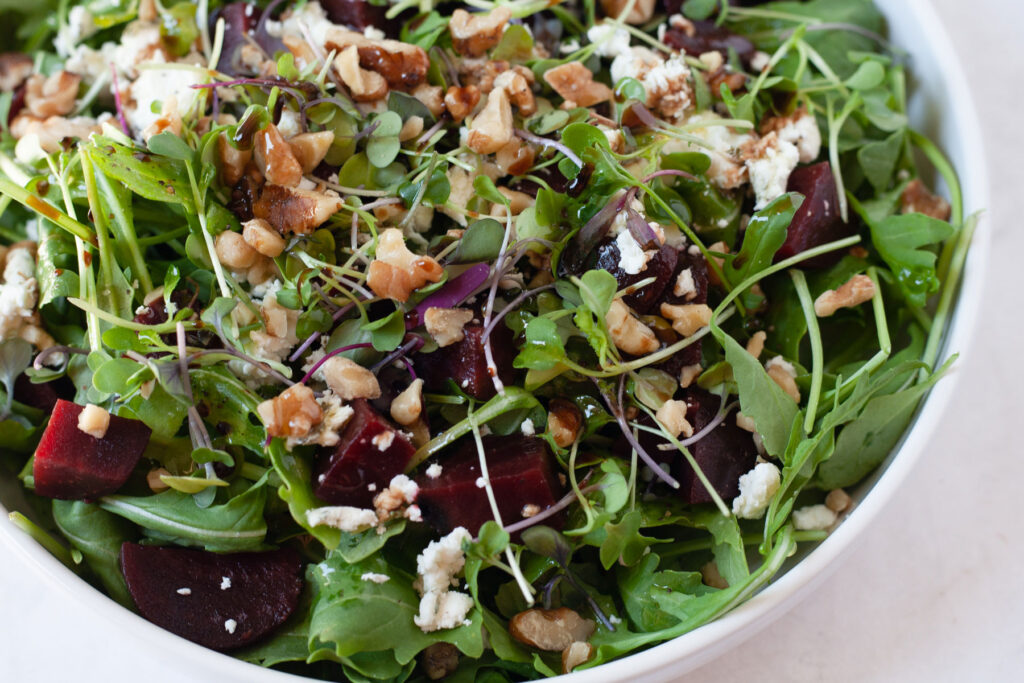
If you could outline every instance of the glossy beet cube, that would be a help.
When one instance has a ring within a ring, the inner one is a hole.
[[[385,15],[387,6],[372,4],[366,0],[321,0],[321,4],[331,22],[338,24],[344,24],[360,32],[369,27],[374,27],[382,30],[390,34],[393,29],[392,25],[400,22],[389,22]]]
[[[69,500],[90,500],[116,492],[125,482],[138,462],[150,439],[151,431],[143,422],[111,415],[109,425],[103,438],[99,439],[78,429],[78,418],[84,407],[59,398],[35,453],[33,471],[35,491],[40,496]]]
[[[804,200],[789,226],[786,240],[775,256],[776,262],[823,244],[843,238],[850,234],[849,226],[841,219],[836,185],[829,162],[820,162],[815,164],[796,168],[789,177],[787,191],[804,194]],[[832,265],[841,258],[843,251],[837,251],[802,262],[799,267],[823,268]]]
[[[141,615],[153,623],[175,634],[209,648],[224,651],[252,644],[269,634],[287,620],[297,605],[303,587],[302,566],[298,553],[289,549],[260,552],[219,554],[201,550],[172,547],[145,546],[126,542],[121,549],[121,567],[130,593]]]
[[[716,25],[714,21],[693,21],[693,25],[695,29],[694,35],[689,35],[686,30],[674,27],[669,28],[665,33],[663,42],[670,47],[684,51],[688,56],[697,57],[707,52],[714,51],[720,52],[728,60],[730,49],[735,51],[744,64],[748,64],[755,51],[754,45],[746,38],[733,33],[722,27]]]
[[[737,427],[735,423],[735,412],[731,412],[720,424],[695,443],[688,447],[696,462],[723,500],[728,501],[738,495],[738,478],[755,466],[757,451],[751,433]],[[706,427],[719,413],[720,398],[696,387],[686,390],[685,399],[688,405],[687,418],[696,434]],[[678,493],[687,503],[711,503],[711,496],[697,477],[693,469],[681,454],[677,453],[673,461],[672,473],[682,485]]]
[[[485,401],[493,397],[496,393],[487,365],[482,337],[484,329],[480,324],[468,324],[463,329],[465,339],[430,353],[418,353],[414,362],[417,374],[423,378],[428,389],[432,391],[446,391],[449,378],[464,392],[475,399]],[[506,384],[514,382],[515,372],[512,363],[517,352],[514,346],[512,331],[500,321],[490,336],[493,357],[500,379]]]
[[[483,438],[489,477],[503,524],[508,525],[525,519],[523,512],[540,512],[557,502],[563,493],[552,456],[545,441],[537,437],[489,435]],[[417,501],[426,520],[440,532],[446,533],[461,525],[474,535],[484,523],[494,519],[485,488],[477,485],[482,476],[476,444],[472,438],[465,438],[456,453],[436,460],[443,468],[439,477],[431,478],[424,473],[416,479],[420,489]],[[544,520],[544,524],[560,528],[565,520],[558,514]]]
[[[702,253],[691,254],[688,249],[678,251],[678,262],[674,272],[659,302],[664,302],[674,305],[697,304],[706,304],[708,300],[709,280],[707,263]],[[701,343],[697,342],[686,347],[662,363],[658,367],[677,378],[683,367],[701,363]],[[685,294],[677,296],[674,292],[677,281],[682,273],[688,269],[695,293],[689,297]]]
[[[645,314],[656,308],[656,304],[667,288],[671,288],[672,280],[678,261],[678,251],[674,248],[663,244],[659,251],[646,265],[645,269],[636,274],[626,273],[619,265],[621,254],[615,240],[607,240],[598,245],[596,252],[597,261],[593,267],[607,271],[615,277],[620,289],[625,288],[650,277],[657,277],[656,281],[623,297],[623,301],[638,313]]]
[[[318,498],[330,504],[372,508],[372,501],[377,492],[387,487],[393,477],[404,472],[415,450],[407,438],[395,426],[363,398],[351,403],[354,413],[345,426],[338,443],[335,447],[321,449],[314,466],[313,479],[313,491]]]
[[[23,404],[50,413],[53,409],[58,399],[55,381],[40,383],[33,383],[27,375],[23,373],[16,378],[14,389],[14,399]]]

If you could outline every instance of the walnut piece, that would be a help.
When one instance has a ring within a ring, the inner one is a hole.
[[[311,429],[322,421],[322,411],[315,399],[313,391],[305,385],[296,384],[272,399],[264,401],[257,406],[257,411],[266,426],[267,434],[274,437],[279,436],[300,438],[308,434]]]
[[[511,11],[506,7],[500,6],[487,13],[470,13],[462,9],[457,9],[452,13],[449,24],[453,47],[461,55],[472,57],[478,57],[498,44],[511,17]]]
[[[424,383],[422,379],[417,378],[392,401],[390,408],[391,417],[399,424],[403,426],[410,426],[418,421],[422,413],[422,392]]]
[[[215,250],[218,260],[224,265],[234,270],[245,270],[252,266],[256,261],[259,254],[253,247],[248,244],[242,235],[231,230],[226,230],[217,235],[215,242]]]
[[[688,388],[701,373],[703,369],[699,363],[685,366],[680,370],[679,383],[681,388]]]
[[[702,576],[702,582],[709,587],[720,589],[725,589],[729,587],[728,583],[721,574],[715,561],[712,560],[700,567],[700,572]]]
[[[244,222],[242,236],[246,244],[261,255],[272,258],[279,256],[284,250],[286,243],[282,236],[265,220],[257,218]]]
[[[291,147],[285,140],[276,125],[270,124],[255,136],[254,154],[256,163],[268,183],[289,187],[296,187],[302,179],[303,169],[293,152]]]
[[[323,364],[322,369],[326,382],[333,392],[344,400],[349,401],[361,398],[375,399],[380,397],[381,391],[378,381],[372,372],[351,360],[340,356],[334,356]]]
[[[341,209],[343,202],[338,196],[312,191],[286,187],[274,184],[267,184],[262,190],[258,199],[253,205],[253,214],[257,217],[265,220],[281,233],[308,234],[325,222],[335,213]]]
[[[565,399],[555,398],[550,401],[548,406],[547,429],[551,434],[554,442],[561,448],[568,448],[576,441],[584,425],[584,418],[582,413],[575,403]]]
[[[582,107],[588,107],[612,98],[612,90],[602,83],[593,80],[593,73],[578,61],[573,61],[548,70],[543,75],[544,80],[565,100],[565,108]]]
[[[793,365],[780,356],[771,359],[765,365],[766,372],[779,387],[797,403],[800,402],[801,396],[795,381],[796,375],[796,371]]]
[[[34,61],[30,56],[20,53],[12,52],[0,53],[0,92],[11,92],[15,90],[31,76],[34,66]]]
[[[371,102],[382,99],[388,92],[388,84],[384,77],[375,72],[364,69],[360,66],[359,51],[357,45],[350,45],[340,52],[335,59],[334,66],[340,78],[349,89],[354,100],[362,102]]]
[[[845,283],[835,290],[827,290],[817,297],[814,302],[815,314],[819,317],[829,317],[841,308],[853,308],[871,299],[875,293],[875,286],[873,281],[869,276],[862,274],[856,274]]]
[[[541,650],[556,652],[563,651],[575,642],[586,642],[596,629],[595,621],[582,618],[579,614],[569,608],[562,607],[555,609],[533,608],[517,614],[509,621],[510,635],[519,642]]]
[[[373,40],[360,33],[339,27],[333,27],[327,30],[325,38],[325,51],[337,50],[339,54],[351,46],[357,47],[360,67],[383,76],[389,88],[408,91],[414,89],[425,81],[430,62],[426,52],[420,47],[394,40]]]
[[[60,116],[73,112],[81,78],[77,74],[62,70],[48,77],[38,74],[33,74],[27,81],[25,85],[25,107],[33,116],[43,119],[53,116]]]
[[[513,138],[510,142],[501,148],[495,155],[495,162],[502,173],[515,176],[523,175],[534,165],[535,152],[532,146],[524,143],[517,138]]]
[[[14,119],[10,129],[13,136],[19,139],[31,134],[37,135],[40,147],[46,152],[51,154],[63,150],[63,142],[68,139],[87,139],[92,132],[99,132],[100,126],[96,119],[88,117],[77,117],[70,119],[60,116],[52,116],[42,120],[23,113]]]
[[[920,179],[915,178],[908,183],[901,196],[901,213],[920,213],[939,220],[948,221],[951,215],[951,206],[945,199],[931,192]]]
[[[655,6],[655,0],[637,0],[629,14],[625,18],[625,22],[630,24],[637,25],[645,23],[651,19],[653,15]],[[629,4],[629,0],[601,0],[600,4],[606,16],[613,19],[617,19]]]
[[[424,649],[421,655],[420,663],[429,680],[440,680],[453,673],[457,670],[459,663],[459,651],[455,646],[444,642],[437,642]]]
[[[843,489],[833,489],[827,494],[824,505],[834,512],[839,513],[843,512],[851,507],[853,500]]]
[[[658,349],[660,344],[654,332],[633,315],[628,306],[619,299],[614,299],[611,305],[605,319],[609,334],[617,348],[633,355],[640,356],[650,353]]]
[[[534,205],[535,201],[532,196],[523,192],[513,190],[503,187],[499,187],[498,190],[509,202],[508,208],[513,216],[516,216],[529,207]],[[504,204],[493,203],[491,206],[490,215],[497,218],[505,218],[507,209]]]
[[[218,139],[218,152],[221,164],[220,166],[221,178],[227,186],[235,186],[243,176],[247,165],[252,159],[253,154],[252,150],[241,150],[232,146],[226,134],[222,134]]]
[[[499,74],[495,79],[493,85],[494,89],[501,88],[505,90],[511,102],[515,104],[523,116],[529,116],[536,112],[536,102],[528,80],[523,74],[518,71],[511,69]]]
[[[104,439],[110,422],[110,413],[102,407],[88,403],[79,414],[78,419],[77,426],[79,430],[97,439]]]
[[[578,666],[588,661],[592,657],[594,650],[593,646],[587,642],[575,641],[562,651],[562,670],[563,674],[569,674]]]
[[[423,104],[424,104],[434,117],[439,117],[444,111],[444,90],[439,86],[433,86],[426,84],[421,84],[411,92],[412,95]]]
[[[475,85],[458,86],[452,85],[447,90],[444,97],[444,104],[447,111],[455,123],[460,123],[472,112],[479,102],[481,96],[479,88]]]
[[[319,132],[301,133],[288,139],[288,143],[295,158],[299,163],[304,174],[312,173],[324,159],[336,137],[332,131],[321,131]]]
[[[755,358],[759,358],[763,351],[766,339],[766,333],[763,331],[757,331],[748,341],[746,347],[746,351]]]
[[[660,307],[661,315],[672,322],[673,329],[684,337],[689,337],[709,323],[713,312],[710,307],[705,304],[694,304],[674,305],[663,302]]]
[[[511,141],[514,135],[512,110],[508,96],[504,89],[496,88],[489,93],[485,107],[474,119],[470,128],[466,143],[468,147],[479,154],[491,154],[496,152]]]
[[[396,228],[388,228],[379,235],[375,258],[368,269],[367,284],[377,296],[388,298],[401,302],[406,302],[413,291],[429,282],[439,282],[444,270],[432,256],[413,254],[405,245],[401,231]]]
[[[465,338],[463,328],[474,316],[473,310],[465,309],[456,309],[429,307],[424,315],[424,323],[427,331],[442,348],[461,341]]]
[[[660,408],[656,411],[656,417],[665,429],[675,437],[682,435],[688,438],[693,436],[694,431],[692,426],[688,421],[686,417],[688,408],[686,402],[681,400],[670,400],[664,402]]]

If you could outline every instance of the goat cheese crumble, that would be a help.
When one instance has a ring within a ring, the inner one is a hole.
[[[739,495],[732,501],[732,510],[736,517],[742,519],[758,519],[763,516],[772,498],[781,484],[781,476],[779,468],[774,464],[765,462],[758,464],[750,471],[740,476],[739,481]]]
[[[377,525],[378,519],[375,510],[364,509],[348,506],[326,506],[308,510],[306,514],[307,522],[312,526],[329,526],[350,533],[358,532]]]
[[[459,527],[437,541],[432,541],[417,558],[417,571],[420,577],[421,593],[419,612],[414,618],[414,623],[424,632],[453,628],[470,623],[466,616],[473,606],[473,599],[467,594],[450,590],[457,582],[455,577],[461,572],[465,564],[465,556],[462,548],[463,544],[473,539],[465,528]]]

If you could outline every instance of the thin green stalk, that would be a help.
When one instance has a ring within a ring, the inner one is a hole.
[[[812,373],[811,386],[807,402],[804,430],[806,434],[810,434],[813,430],[822,387],[824,358],[822,340],[813,303],[804,273],[799,269],[788,271],[794,283],[807,325],[812,357]]]
[[[15,184],[6,178],[0,177],[0,194],[6,195],[32,211],[57,225],[71,234],[91,244],[95,244],[95,235],[87,226],[57,209],[47,202],[30,192],[26,189]]]
[[[75,569],[76,564],[70,551],[49,533],[37,525],[20,512],[9,512],[9,519],[14,525],[33,539],[69,568]]]
[[[209,231],[206,221],[203,199],[199,190],[191,164],[185,164],[194,198],[197,215],[201,230],[221,293],[222,297],[230,297],[232,291],[226,280],[222,266],[216,253],[213,237]]]
[[[952,312],[953,298],[957,290],[966,260],[967,254],[978,220],[978,214],[974,214],[966,220],[958,238],[950,262],[950,267],[943,283],[938,306],[933,321],[933,325],[927,339],[923,356],[924,362],[930,366],[934,366],[938,356],[939,348],[945,334],[948,320]],[[927,378],[927,374],[923,369],[919,377],[921,381]]]
[[[110,210],[113,216],[113,223],[107,226],[112,228],[112,232],[116,232],[115,237],[118,243],[127,247],[133,271],[138,277],[144,293],[148,294],[153,288],[153,282],[147,264],[140,248],[139,242],[132,218],[129,213],[121,203],[116,201],[110,201]],[[109,178],[103,172],[94,173],[97,186],[109,197],[114,198],[114,189]]]

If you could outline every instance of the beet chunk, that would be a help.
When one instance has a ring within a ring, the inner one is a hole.
[[[678,262],[679,254],[676,249],[667,245],[662,245],[659,251],[647,264],[645,269],[634,275],[625,272],[619,267],[620,251],[614,240],[606,240],[596,247],[597,261],[594,267],[607,271],[615,277],[620,289],[624,288],[651,277],[657,277],[656,281],[637,291],[623,297],[623,301],[639,314],[645,314],[653,308],[667,288],[671,289],[673,276]]]
[[[236,75],[241,72],[240,57],[241,48],[245,45],[247,36],[251,38],[258,24],[262,14],[262,10],[254,4],[246,2],[233,2],[226,5],[211,15],[209,31],[211,36],[215,34],[217,20],[224,19],[224,41],[217,67],[222,73]]]
[[[33,471],[36,493],[41,496],[69,500],[89,500],[116,492],[125,482],[138,462],[150,439],[151,431],[143,422],[111,415],[108,428],[103,438],[98,439],[78,429],[78,419],[83,407],[59,398],[36,450]]]
[[[371,507],[375,492],[387,487],[394,476],[402,473],[416,450],[396,427],[364,399],[351,402],[354,413],[347,423],[336,447],[322,449],[314,466],[313,479],[313,491],[317,497],[330,504],[360,507]],[[368,490],[370,485],[375,486],[374,491]]]
[[[678,252],[678,263],[660,301],[674,305],[697,304],[706,304],[708,300],[709,280],[707,263],[702,253],[691,254],[687,249]],[[701,345],[698,341],[686,347],[662,363],[658,367],[677,378],[683,367],[701,363]],[[686,295],[678,296],[674,294],[675,285],[681,273],[689,269],[695,292],[689,299]]]
[[[732,412],[725,420],[689,448],[696,462],[722,499],[728,501],[738,495],[738,478],[755,466],[757,451],[751,434],[736,426],[734,416]],[[696,433],[708,425],[717,415],[722,399],[701,389],[691,388],[686,391],[685,397],[688,407],[687,418]],[[687,503],[707,503],[713,500],[682,454],[677,454],[672,467],[672,473],[682,485],[678,493]]]
[[[439,349],[435,352],[416,354],[415,365],[417,374],[423,378],[427,389],[434,391],[446,391],[447,380],[451,379],[468,395],[478,400],[488,400],[496,394],[492,379],[488,371],[482,339],[484,328],[478,324],[468,324],[463,328],[464,340]],[[512,362],[516,354],[511,330],[500,322],[490,335],[493,358],[500,378],[506,384],[512,383],[515,376]]]
[[[530,505],[537,507],[526,512],[540,512],[557,502],[564,490],[558,479],[551,454],[545,441],[537,437],[490,435],[482,438],[491,484],[503,523],[507,525],[524,519],[524,508]],[[485,488],[477,487],[477,480],[482,476],[476,442],[469,437],[453,455],[439,460],[443,468],[440,476],[434,479],[422,474],[416,479],[420,489],[417,501],[426,520],[440,532],[447,533],[460,525],[474,535],[485,522],[494,519]],[[561,514],[544,519],[544,524],[558,528],[565,522]]]
[[[849,226],[841,220],[836,186],[829,162],[820,162],[812,165],[799,167],[793,171],[788,180],[787,191],[801,193],[805,198],[789,226],[786,240],[775,256],[776,262],[823,244],[843,238],[850,234]],[[802,262],[799,267],[821,268],[831,266],[841,258],[843,252],[837,251]]]
[[[748,64],[755,51],[754,45],[747,38],[738,35],[718,26],[712,21],[694,21],[695,33],[692,37],[683,29],[672,27],[666,31],[663,42],[670,47],[685,51],[688,56],[697,57],[704,53],[712,51],[719,51],[728,60],[730,47],[735,51],[744,64]]]
[[[16,378],[14,389],[14,399],[21,403],[48,413],[52,411],[58,399],[55,382],[33,383],[27,375],[23,373]]]
[[[399,22],[389,22],[385,15],[387,6],[372,4],[366,0],[322,0],[321,4],[331,22],[345,24],[360,32],[369,27],[378,28],[390,34],[393,29],[392,25]]]
[[[175,547],[145,546],[133,543],[123,543],[119,560],[129,591],[142,617],[170,632],[214,650],[230,650],[251,644],[266,636],[286,621],[297,605],[303,586],[301,561],[297,553],[289,549],[259,552],[225,554]]]

